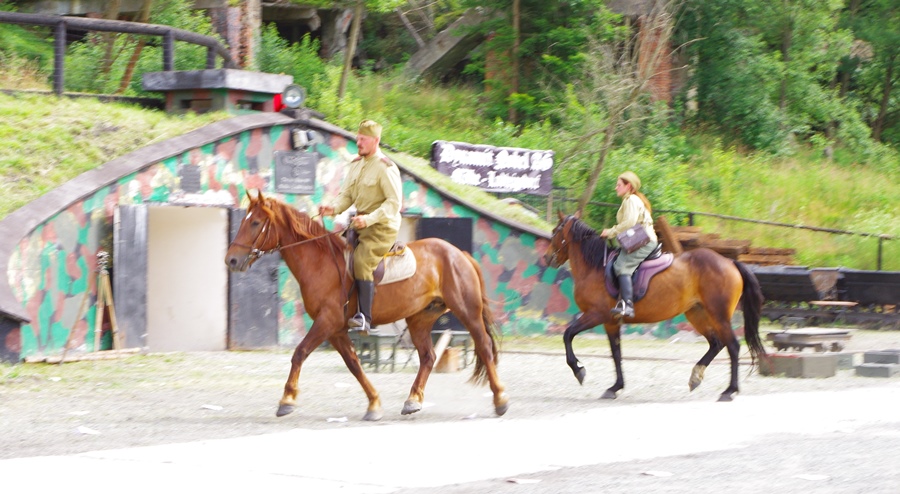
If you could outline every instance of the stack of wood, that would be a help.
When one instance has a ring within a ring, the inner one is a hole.
[[[664,250],[675,253],[703,247],[711,249],[728,258],[755,265],[795,265],[795,249],[751,247],[751,241],[738,239],[723,239],[717,234],[704,233],[700,227],[694,226],[669,226],[664,216],[659,216],[655,226],[663,245]]]

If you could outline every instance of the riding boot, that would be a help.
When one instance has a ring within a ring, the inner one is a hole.
[[[358,313],[353,316],[348,322],[351,330],[372,332],[371,324],[372,318],[372,306],[374,295],[374,281],[357,280],[358,300]]]
[[[631,275],[623,275],[618,277],[619,283],[619,300],[616,306],[611,311],[612,314],[617,317],[634,317],[633,298],[633,287]]]

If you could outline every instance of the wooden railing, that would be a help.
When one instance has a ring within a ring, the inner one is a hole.
[[[216,56],[222,57],[224,68],[237,68],[228,50],[215,38],[163,25],[149,24],[124,21],[39,14],[30,14],[11,12],[0,12],[0,22],[5,23],[49,26],[54,28],[54,57],[53,90],[58,96],[64,92],[64,58],[66,47],[66,36],[68,28],[86,31],[113,32],[159,36],[163,39],[163,71],[174,71],[174,41],[186,42],[207,47],[207,69],[216,68]]]

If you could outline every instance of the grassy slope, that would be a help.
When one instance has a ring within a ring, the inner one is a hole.
[[[900,236],[900,170],[900,164],[879,169],[855,163],[842,164],[820,160],[812,152],[789,158],[752,157],[706,145],[703,153],[690,159],[689,181],[696,189],[687,202],[690,210],[787,223]],[[13,97],[0,93],[0,218],[74,176],[114,158],[154,142],[172,137],[228,116],[223,114],[177,117],[124,105],[33,95]],[[696,223],[705,230],[730,238],[751,239],[755,247],[792,247],[798,249],[798,262],[811,266],[843,266],[861,269],[876,269],[877,240],[855,236],[833,235],[699,217]],[[509,208],[498,206],[489,194],[469,192],[433,171],[424,159],[400,155],[399,160],[415,172],[488,209],[539,228],[550,229],[549,225]],[[900,270],[900,240],[883,242],[884,270]],[[434,117],[443,118],[437,109],[424,115],[420,127],[440,132]],[[429,97],[445,108],[450,98],[467,96],[448,93]],[[449,131],[443,138],[450,140],[468,140]],[[716,194],[707,193],[711,186]]]
[[[0,171],[0,218],[72,178],[115,158],[158,141],[177,136],[229,116],[221,113],[198,116],[172,117],[163,113],[120,104],[105,104],[91,99],[69,99],[37,94],[19,94],[14,97],[0,92]]]

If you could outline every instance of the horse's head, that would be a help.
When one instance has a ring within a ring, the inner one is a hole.
[[[225,262],[231,272],[244,272],[260,257],[267,252],[279,249],[279,239],[273,224],[273,212],[260,190],[255,198],[248,193],[249,203],[246,214],[242,221],[235,238],[229,246],[225,258]]]
[[[572,215],[565,216],[558,210],[559,221],[555,228],[553,229],[549,247],[543,257],[545,262],[551,267],[558,268],[570,259],[568,249],[570,244],[571,226],[578,217],[579,213]]]

